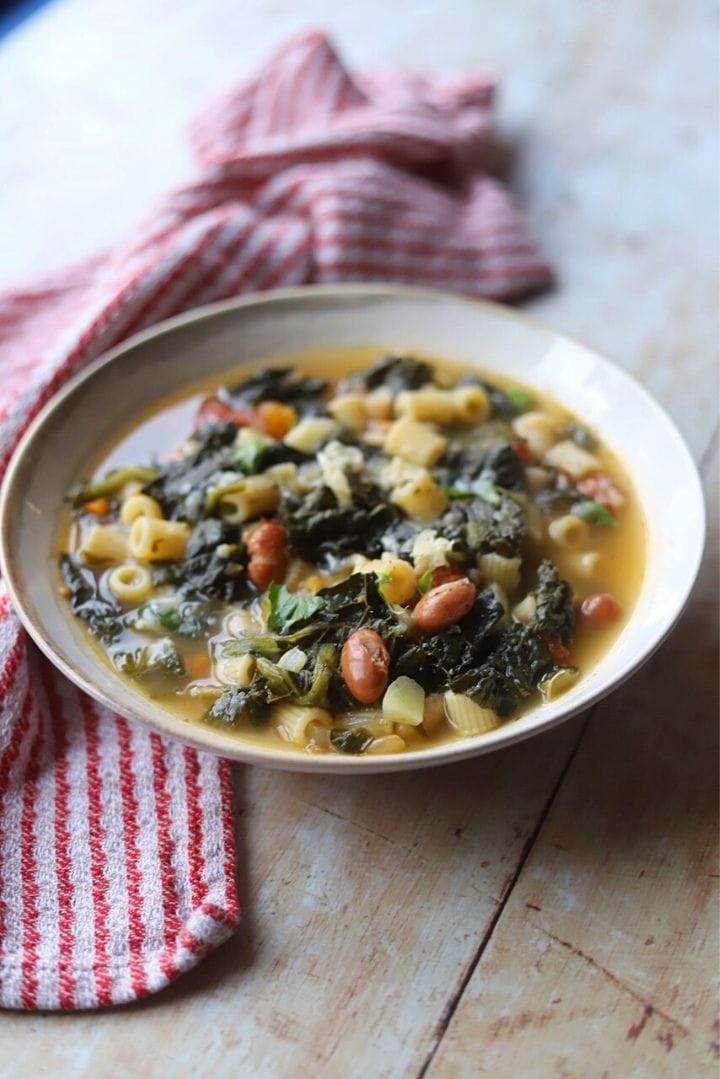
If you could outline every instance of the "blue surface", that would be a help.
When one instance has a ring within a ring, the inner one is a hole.
[[[5,0],[0,0],[0,39],[4,38],[20,25],[24,21],[30,17],[50,0],[23,0],[12,2]]]

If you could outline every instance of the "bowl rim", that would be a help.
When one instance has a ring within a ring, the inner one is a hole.
[[[700,477],[695,461],[671,417],[635,376],[571,335],[556,330],[523,311],[494,302],[441,290],[402,285],[357,282],[289,287],[217,301],[165,319],[133,335],[105,352],[72,378],[40,409],[16,444],[0,488],[0,572],[12,604],[26,631],[44,655],[75,685],[111,711],[196,748],[240,762],[297,772],[367,774],[415,769],[456,762],[509,746],[551,729],[581,712],[591,709],[635,673],[662,645],[685,609],[702,562],[706,539],[706,510]],[[445,742],[422,750],[378,757],[303,754],[301,749],[264,747],[216,730],[196,726],[163,710],[153,709],[150,697],[146,715],[117,701],[77,670],[25,604],[22,588],[15,583],[12,570],[13,555],[9,519],[20,493],[17,482],[26,456],[40,434],[78,389],[128,352],[149,341],[188,325],[205,321],[232,311],[287,302],[309,304],[335,299],[342,301],[397,298],[433,302],[453,302],[489,311],[494,317],[526,324],[531,330],[572,344],[630,384],[673,440],[673,453],[679,455],[693,489],[690,493],[699,517],[693,546],[685,552],[685,577],[677,604],[655,628],[650,646],[603,683],[590,698],[543,718],[528,728],[511,721],[480,739]]]

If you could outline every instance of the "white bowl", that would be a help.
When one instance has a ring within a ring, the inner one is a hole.
[[[504,307],[436,292],[366,284],[290,289],[213,305],[168,321],[114,349],[71,383],[42,411],[23,438],[7,474],[0,504],[0,565],[19,615],[39,647],[65,675],[107,706],[158,731],[229,758],[298,771],[364,773],[410,769],[453,761],[488,752],[546,730],[596,702],[638,669],[664,639],[683,609],[698,571],[704,543],[704,506],[698,475],[687,448],[666,414],[636,381],[591,350]],[[422,353],[498,371],[546,392],[599,431],[608,447],[621,459],[635,483],[647,526],[647,566],[637,604],[621,633],[604,657],[558,700],[540,705],[487,735],[387,757],[324,756],[242,742],[242,737],[187,723],[136,690],[101,660],[58,591],[54,552],[65,493],[109,442],[150,406],[208,376],[218,376],[259,359],[338,346],[365,346]]]

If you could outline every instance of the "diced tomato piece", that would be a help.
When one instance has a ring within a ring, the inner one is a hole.
[[[596,473],[585,477],[577,483],[578,490],[588,498],[601,504],[611,511],[621,509],[625,501],[623,494],[613,482],[603,473]]]
[[[554,638],[547,638],[546,643],[551,657],[556,664],[563,666],[568,666],[571,662],[571,654],[568,648],[560,641]]]
[[[195,429],[199,430],[208,425],[218,423],[232,423],[239,427],[246,426],[255,426],[258,422],[258,415],[254,409],[241,409],[235,408],[216,397],[210,396],[203,401],[198,412]]]
[[[511,442],[511,447],[523,464],[529,464],[533,463],[534,457],[526,440],[522,439],[518,439]]]
[[[621,614],[622,606],[615,596],[609,593],[596,593],[588,596],[582,601],[580,608],[580,615],[586,624],[594,628],[599,628],[609,624],[617,619]]]

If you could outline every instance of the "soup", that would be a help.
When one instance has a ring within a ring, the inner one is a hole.
[[[115,670],[189,723],[217,725],[251,741],[267,741],[312,753],[396,754],[459,738],[479,737],[573,685],[616,638],[639,590],[643,565],[643,524],[629,481],[612,455],[585,425],[536,391],[494,376],[420,358],[355,351],[296,359],[292,366],[270,364],[161,407],[134,427],[106,456],[93,480],[74,489],[59,556],[63,595]]]

